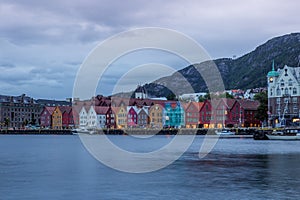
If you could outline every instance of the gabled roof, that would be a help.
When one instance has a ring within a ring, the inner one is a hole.
[[[120,107],[111,107],[113,113],[115,114],[119,112]]]
[[[219,107],[219,104],[223,102],[227,109],[230,109],[228,110],[232,109],[233,105],[236,103],[236,99],[225,98],[221,98],[218,105]]]
[[[199,112],[204,103],[202,102],[191,102],[187,104],[182,104],[185,111],[189,110],[192,105],[195,109],[196,107],[196,110],[194,110]]]
[[[59,108],[62,114],[66,112],[69,113],[70,113],[70,112],[72,108],[71,106],[59,106]]]
[[[148,114],[149,112],[149,107],[141,107],[143,108],[139,109],[137,114],[139,115],[139,114],[143,112],[148,115],[150,114]]]
[[[237,101],[239,102],[241,107],[246,110],[257,110],[258,106],[260,105],[259,101],[250,100],[244,99],[239,100]]]
[[[43,108],[46,110],[52,115],[56,107],[51,107],[47,106]]]
[[[94,107],[96,114],[104,115],[107,114],[108,110],[109,112],[109,107],[107,106],[96,106]]]
[[[139,111],[139,109],[135,106],[127,106],[127,112],[129,112],[132,108],[137,114]]]
[[[161,108],[162,111],[164,108],[164,106],[160,104],[155,104],[149,107],[149,113],[151,109],[152,110],[155,109],[156,106]]]
[[[204,102],[198,102],[199,110],[200,111],[204,104]]]
[[[233,105],[236,103],[236,99],[235,99],[225,98],[227,99],[222,99],[226,102],[228,109],[232,109]]]
[[[214,98],[205,102],[206,103],[207,103],[211,104],[212,108],[213,106],[215,110],[216,109],[221,101],[221,99]]]

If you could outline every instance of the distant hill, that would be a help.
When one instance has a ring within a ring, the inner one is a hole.
[[[273,58],[275,62],[276,68],[280,67],[281,68],[285,65],[298,67],[298,58],[300,54],[300,33],[292,33],[284,36],[276,37],[259,46],[253,51],[235,59],[227,58],[222,58],[214,60],[221,74],[226,89],[246,89],[260,87],[266,87],[266,75],[271,69],[271,65]],[[186,90],[185,79],[191,84],[195,92],[206,91],[208,90],[202,78],[196,69],[201,68],[202,65],[208,64],[205,62],[203,63],[191,65],[169,76],[161,78],[153,82],[144,85],[149,95],[154,96],[163,96],[167,97],[172,92],[167,88],[176,88],[176,95],[189,92]]]

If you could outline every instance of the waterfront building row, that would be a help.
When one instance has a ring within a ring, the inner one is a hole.
[[[24,95],[15,97],[0,96],[0,111],[1,127],[24,128],[29,124],[51,129],[68,129],[80,127],[99,128],[157,128],[170,127],[179,128],[183,127],[190,128],[211,128],[234,127],[251,127],[260,126],[260,122],[255,118],[255,114],[259,105],[257,101],[241,99],[227,99],[223,98],[214,100],[207,100],[203,102],[190,102],[188,103],[175,101],[135,98],[107,97],[99,95],[89,100],[83,101],[74,99],[72,103],[68,101],[49,101],[43,100],[41,104],[35,100]]]
[[[79,114],[79,126],[90,128],[157,128],[170,127],[179,128],[183,127],[190,128],[213,128],[236,127],[259,127],[262,123],[255,118],[259,102],[251,100],[243,100],[221,98],[213,101],[207,100],[204,102],[196,102],[182,103],[174,101],[175,102],[167,102],[160,104],[155,104],[151,106],[135,106],[131,105],[127,106],[122,105],[118,107],[106,106],[83,106]]]

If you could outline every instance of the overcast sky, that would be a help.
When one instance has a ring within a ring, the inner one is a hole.
[[[72,96],[72,88],[77,71],[85,58],[98,43],[115,34],[136,28],[149,27],[159,27],[173,29],[189,36],[203,46],[212,58],[240,56],[254,49],[259,45],[274,37],[294,32],[299,32],[300,27],[299,18],[300,0],[250,0],[246,1],[234,0],[175,0],[171,1],[157,0],[68,0],[53,0],[49,1],[37,0],[0,0],[0,94],[19,95],[23,93],[36,98],[62,99]],[[185,62],[176,61],[172,56],[163,55],[164,59],[171,58],[161,64],[167,64],[177,69],[185,67]],[[113,69],[107,76],[111,80],[116,79]],[[131,86],[142,83],[144,79],[131,82]],[[141,62],[128,63],[127,58],[127,66],[137,64],[141,65]],[[116,62],[114,68],[120,67],[124,63]]]

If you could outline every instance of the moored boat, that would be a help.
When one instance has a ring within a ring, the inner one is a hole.
[[[277,131],[278,130],[273,131],[271,134],[267,134],[265,135],[269,138],[267,139],[274,140],[300,140],[300,129],[292,128],[288,128],[290,129],[285,129]]]
[[[93,130],[89,130],[83,127],[75,129],[73,129],[72,132],[73,135],[84,134],[92,134],[97,133]]]
[[[235,135],[235,132],[234,132],[229,129],[222,129],[221,131],[217,131],[216,129],[215,133],[218,135]]]

